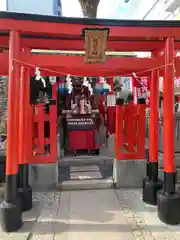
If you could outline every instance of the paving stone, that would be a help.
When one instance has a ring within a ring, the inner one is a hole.
[[[109,190],[74,191],[68,192],[37,192],[33,193],[33,208],[30,212],[23,213],[23,218],[24,224],[21,230],[15,233],[7,234],[0,231],[0,240],[76,240],[83,239],[90,240],[94,239],[103,240],[115,239],[140,240],[180,240],[180,226],[168,226],[160,222],[157,217],[156,208],[147,205],[142,202],[140,189],[126,190],[128,189],[114,190]]]
[[[134,239],[133,235],[126,219],[123,214],[119,206],[118,200],[113,190],[96,190],[90,191],[72,192],[70,200],[71,200],[70,209],[70,220],[69,239],[77,239],[81,238],[90,240],[91,239],[95,239],[104,240],[112,238],[114,240],[124,238],[135,240]]]
[[[55,229],[55,233],[54,240],[69,240],[69,230],[70,206],[70,197],[71,193],[69,192],[62,192],[60,200],[60,206],[57,213],[56,220],[57,224]]]
[[[34,240],[38,239],[39,240],[43,239],[42,240],[46,239],[48,240],[52,240],[54,239],[55,231],[55,224],[54,219],[57,215],[57,214],[59,207],[59,203],[58,199],[56,202],[54,199],[54,201],[46,203],[41,213],[41,214],[34,225],[32,231],[32,235],[31,239]]]
[[[145,239],[149,237],[156,239],[178,239],[179,237],[180,226],[176,226],[174,229],[177,231],[173,231],[173,228],[168,226],[164,224],[157,218],[156,207],[152,207],[147,205],[142,202],[141,195],[142,194],[140,190],[139,189],[137,190],[122,190],[118,191],[117,192],[118,197],[122,202],[123,196],[123,191],[124,191],[124,200],[129,208],[130,209],[135,213],[135,217],[139,227],[141,230]]]

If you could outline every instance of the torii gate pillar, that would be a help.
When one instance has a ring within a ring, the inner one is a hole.
[[[173,37],[169,37],[166,41],[165,48],[165,73],[163,86],[164,102],[163,107],[164,105],[163,113],[164,111],[164,189],[158,193],[157,198],[157,206],[158,216],[161,221],[167,224],[175,225],[180,223],[180,194],[176,192],[175,188],[176,178],[176,169],[175,162],[174,143],[174,112],[175,112],[174,107],[174,41]]]
[[[10,33],[9,48],[9,68],[8,91],[8,109],[7,132],[7,143],[6,166],[5,189],[4,197],[4,201],[0,204],[1,225],[2,229],[7,232],[11,232],[16,231],[21,227],[22,223],[22,213],[20,200],[17,193],[17,183],[18,161],[19,156],[18,151],[18,133],[19,121],[18,117],[19,111],[18,113],[19,105],[19,68],[18,64],[13,60],[18,58],[20,51],[20,36],[18,32],[12,29]]]
[[[149,154],[149,158],[147,164],[147,176],[143,181],[143,201],[148,204],[155,205],[157,205],[157,192],[163,187],[162,183],[158,178],[158,124],[159,126],[158,120],[159,98],[159,75],[157,70],[153,70],[151,73],[150,88],[150,125],[149,142],[150,140],[149,147],[150,145]]]

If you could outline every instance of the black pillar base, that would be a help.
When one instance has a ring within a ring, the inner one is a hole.
[[[176,225],[180,223],[180,193],[174,192],[176,193],[168,194],[162,190],[158,192],[157,199],[157,206],[158,218],[163,222],[170,225]]]
[[[5,177],[6,163],[6,154],[7,153],[3,152],[1,153],[0,154],[0,183],[4,183],[5,181]]]
[[[149,177],[145,177],[143,180],[143,190],[146,186],[146,183],[151,180],[150,179]]]
[[[20,199],[22,212],[28,211],[32,209],[33,204],[32,203],[32,187],[30,185],[26,185],[28,186],[24,188],[18,188],[18,195]]]
[[[21,228],[22,224],[22,215],[21,206],[19,198],[15,198],[17,199],[12,203],[8,203],[5,201],[3,201],[0,205],[0,223],[3,231],[8,232],[13,232],[17,231]]]
[[[143,181],[143,195],[142,197],[144,202],[151,205],[157,205],[157,193],[159,190],[163,188],[163,182],[160,180],[156,181],[150,180],[147,178],[146,177]]]

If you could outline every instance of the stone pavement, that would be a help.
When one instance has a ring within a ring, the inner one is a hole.
[[[162,223],[157,219],[156,208],[144,204],[141,199],[141,190],[112,190],[70,191],[72,192],[38,192],[34,193],[34,206],[32,211],[23,214],[24,224],[22,228],[19,232],[10,234],[0,233],[0,240],[51,240],[74,240],[78,239],[87,240],[110,240],[108,239],[117,240],[142,240],[165,239],[174,240],[180,239],[180,226],[168,226]]]

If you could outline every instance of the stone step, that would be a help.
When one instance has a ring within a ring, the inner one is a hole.
[[[72,166],[71,169],[71,173],[84,172],[94,172],[99,171],[99,170],[98,166],[94,165],[90,166]]]
[[[101,179],[102,177],[102,176],[100,172],[98,167],[96,166],[74,166],[76,167],[71,167],[70,172],[70,180],[84,180]]]
[[[57,184],[57,188],[61,190],[61,191],[65,191],[82,190],[89,190],[98,189],[96,190],[103,189],[108,189],[113,188],[114,184],[112,179],[93,179],[89,180],[74,180],[64,181],[61,183]]]
[[[107,164],[109,165],[103,165],[99,166],[95,165],[89,166],[86,165],[82,166],[74,166],[68,165],[64,166],[60,165],[58,169],[59,169],[58,172],[59,182],[69,181],[74,180],[88,180],[107,179],[111,177],[112,177],[113,173],[112,164]]]
[[[61,166],[67,165],[70,166],[87,166],[98,165],[108,163],[113,163],[113,159],[112,157],[104,156],[88,156],[84,155],[86,156],[69,157],[67,156],[59,158],[58,162],[60,167]]]

